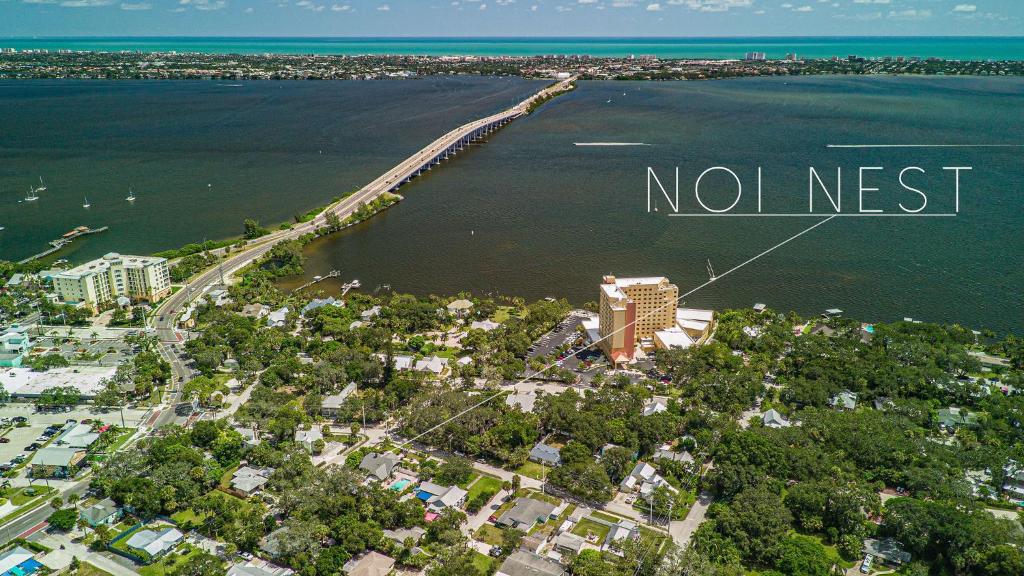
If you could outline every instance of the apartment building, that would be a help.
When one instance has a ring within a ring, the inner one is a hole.
[[[614,364],[627,363],[634,358],[637,345],[645,341],[653,343],[654,334],[661,330],[677,327],[676,306],[679,294],[677,286],[664,277],[617,278],[610,275],[604,277],[600,289],[599,314],[599,347]]]
[[[54,288],[63,302],[82,303],[95,311],[123,296],[138,301],[155,302],[170,294],[171,286],[166,258],[121,255],[117,253],[110,253],[100,258],[53,276]]]

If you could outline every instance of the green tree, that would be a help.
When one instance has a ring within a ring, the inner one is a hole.
[[[78,513],[74,507],[55,510],[46,520],[52,527],[65,532],[73,528],[78,517]]]

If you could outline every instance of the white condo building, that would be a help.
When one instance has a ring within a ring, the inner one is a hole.
[[[168,295],[171,290],[168,266],[165,258],[121,255],[117,253],[110,253],[100,258],[53,276],[54,288],[63,302],[83,303],[94,310],[123,296],[136,300],[155,302]]]

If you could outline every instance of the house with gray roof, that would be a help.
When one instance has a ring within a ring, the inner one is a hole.
[[[834,408],[841,410],[855,410],[857,403],[858,395],[855,393],[847,390],[839,393],[830,399],[829,404]]]
[[[138,552],[143,552],[150,558],[157,558],[173,550],[184,538],[183,533],[172,527],[167,527],[159,531],[147,529],[137,531],[129,537],[126,543],[128,548]]]
[[[112,499],[107,498],[87,508],[83,509],[80,513],[80,518],[86,521],[90,526],[95,528],[100,525],[110,525],[114,524],[122,517],[123,513],[122,508],[115,503]]]
[[[529,460],[549,466],[558,466],[562,463],[559,449],[542,443],[537,443],[531,450],[529,454]]]
[[[791,426],[791,422],[775,409],[770,409],[762,415],[762,422],[765,427],[773,428],[777,429]]]
[[[380,481],[385,480],[390,477],[394,469],[401,461],[401,456],[390,452],[385,452],[380,454],[373,452],[364,455],[359,465],[360,469],[365,471],[372,477]]]
[[[355,382],[350,382],[341,392],[322,398],[320,414],[326,418],[337,418],[341,408],[350,396],[357,390],[357,386]]]
[[[247,466],[243,466],[233,473],[230,485],[233,490],[242,494],[246,497],[253,495],[261,489],[269,480],[275,469],[270,467],[260,468]]]
[[[456,486],[442,486],[429,482],[422,482],[415,492],[416,497],[422,501],[430,511],[436,512],[440,512],[447,508],[461,508],[465,502],[468,492]]]
[[[891,566],[896,566],[909,563],[911,559],[911,554],[904,551],[899,542],[892,538],[888,538],[876,539],[870,538],[864,540],[864,552],[866,556],[869,555]]]
[[[527,497],[517,498],[512,508],[511,508],[497,518],[495,524],[502,527],[506,527],[528,532],[532,529],[535,524],[546,521],[556,507],[550,503]]]
[[[508,556],[497,571],[495,576],[561,576],[565,573],[565,569],[555,561],[524,550],[518,550]]]

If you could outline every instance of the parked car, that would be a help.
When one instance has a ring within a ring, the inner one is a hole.
[[[5,437],[0,437],[0,443],[1,443],[5,444],[10,442],[10,439]]]

